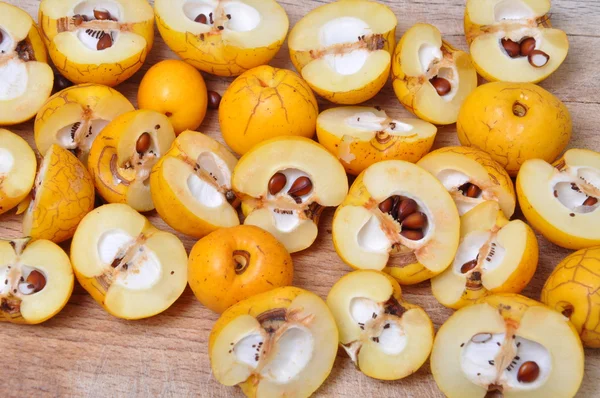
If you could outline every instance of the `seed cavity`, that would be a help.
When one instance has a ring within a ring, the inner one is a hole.
[[[233,253],[234,268],[237,275],[239,275],[244,273],[250,263],[250,253],[244,250],[235,250]]]

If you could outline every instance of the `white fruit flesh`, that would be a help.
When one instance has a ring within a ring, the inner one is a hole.
[[[37,164],[35,156],[28,143],[20,137],[7,130],[0,129],[0,197],[4,196],[10,198],[18,198],[27,194],[33,185]],[[4,211],[9,209],[0,209],[0,213]]]

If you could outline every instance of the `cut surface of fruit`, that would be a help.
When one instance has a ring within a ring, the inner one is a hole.
[[[75,84],[92,83],[114,86],[128,79],[142,66],[153,44],[154,36],[154,14],[151,6],[144,0],[43,0],[40,5],[39,18],[44,40],[49,50],[50,55],[59,72]]]
[[[472,303],[480,298],[493,293],[520,293],[530,281],[536,271],[539,253],[537,239],[529,226],[520,220],[509,221],[501,211],[497,202],[487,201],[480,204],[461,218],[461,242],[457,251],[453,264],[442,273],[431,280],[432,291],[437,300],[445,306],[456,309]]]
[[[68,256],[58,245],[46,240],[38,240],[30,244],[30,238],[10,240],[0,240],[0,279],[5,280],[0,286],[0,321],[28,324],[37,324],[49,319],[58,313],[66,304],[73,290],[74,280],[73,272]]]
[[[221,76],[236,76],[252,68],[266,64],[274,57],[284,42],[289,26],[289,21],[285,11],[275,0],[157,0],[154,7],[159,32],[169,47],[183,59],[200,70]]]
[[[83,163],[87,165],[88,154],[94,140],[106,125],[119,115],[134,110],[133,105],[122,94],[115,90],[105,86],[94,84],[83,84],[70,87],[52,96],[42,107],[36,118],[34,128],[36,145],[40,153],[45,153],[52,144],[57,144],[75,154]]]
[[[340,343],[358,368],[369,377],[385,380],[395,380],[406,377],[418,370],[429,356],[433,343],[433,324],[424,310],[417,306],[406,302],[402,299],[400,285],[392,278],[385,273],[369,270],[358,270],[350,273],[341,278],[332,288],[327,297],[327,303],[336,321],[340,334]]]
[[[169,149],[176,137],[173,128],[166,115],[150,110],[138,110],[125,113],[117,117],[105,127],[93,142],[88,159],[88,167],[100,195],[110,203],[125,203],[139,211],[149,211],[154,209],[150,186],[150,176],[152,168]]]
[[[37,165],[37,161],[34,152],[26,141],[19,136],[7,130],[0,128],[0,215],[12,209],[20,203],[29,193],[33,187]]]
[[[450,398],[459,397],[464,398],[489,396],[518,397],[574,397],[583,379],[584,357],[582,345],[574,328],[564,316],[533,300],[514,294],[501,294],[487,297],[454,313],[441,327],[435,339],[431,359],[431,368],[435,381],[444,394]]]
[[[419,283],[443,271],[451,264],[459,243],[459,216],[451,196],[438,180],[419,166],[403,161],[383,161],[370,166],[355,180],[347,197],[337,210],[334,217],[332,230],[334,245],[339,256],[350,266],[357,269],[384,270],[404,284]]]
[[[460,108],[466,98],[477,86],[477,74],[468,54],[455,49],[442,39],[441,33],[435,26],[419,23],[410,28],[403,36],[394,52],[392,66],[392,80],[395,93],[399,100],[405,108],[422,119],[435,124],[446,125],[456,122]]]
[[[324,207],[337,206],[342,202],[348,191],[348,182],[343,167],[338,160],[320,145],[311,140],[301,137],[281,137],[266,141],[256,146],[240,159],[234,171],[232,182],[234,191],[242,200],[242,209],[246,217],[244,223],[261,227],[275,236],[291,253],[306,249],[313,243],[318,233],[318,219]]]
[[[564,155],[554,166],[540,159],[527,160],[523,165],[517,179],[517,194],[524,214],[530,224],[552,242],[560,246],[573,249],[580,249],[600,244],[600,232],[597,226],[600,221],[599,201],[600,197],[600,153],[583,149],[570,149]]]
[[[461,216],[485,201],[493,201],[498,202],[507,219],[513,215],[516,204],[516,197],[513,183],[508,174],[500,164],[495,161],[486,153],[475,148],[465,147],[444,147],[430,153],[421,159],[417,164],[431,173],[441,182],[451,195],[455,202]]]
[[[153,168],[150,177],[150,188],[154,205],[161,216],[171,227],[183,233],[199,238],[221,227],[232,227],[240,224],[236,208],[239,202],[232,189],[231,178],[237,159],[221,144],[204,134],[193,131],[185,131],[178,136],[169,150]]]
[[[23,218],[23,235],[38,239],[46,239],[59,243],[71,238],[82,218],[94,208],[95,194],[92,178],[83,164],[70,152],[58,145],[52,144],[45,154],[39,170],[30,196],[31,200]]]
[[[127,319],[140,319],[155,315],[169,308],[182,293],[187,283],[187,254],[181,241],[173,234],[156,229],[148,220],[129,206],[122,204],[112,204],[99,207],[87,215],[78,227],[71,245],[71,258],[75,274],[79,282],[106,311],[117,317]]]
[[[567,55],[569,44],[566,32],[552,28],[550,22],[550,0],[490,0],[486,1],[468,0],[465,10],[465,34],[470,47],[470,52],[474,63],[479,73],[488,81],[526,82],[535,83],[544,79],[554,72],[562,63]]]
[[[292,29],[288,41],[291,59],[295,67],[315,92],[333,102],[343,104],[356,104],[370,99],[383,87],[389,75],[391,56],[395,43],[396,17],[387,6],[366,0],[344,0],[321,6],[308,13]]]
[[[23,10],[7,3],[3,2],[0,5],[0,115],[0,125],[13,125],[26,121],[34,116],[46,100],[50,96],[54,80],[54,75],[51,68],[47,63],[47,54],[36,25],[32,18]]]
[[[338,332],[334,319],[327,305],[316,294],[294,287],[283,287],[254,296],[231,307],[222,315],[214,326],[209,339],[209,353],[213,375],[222,384],[229,386],[239,385],[247,396],[281,396],[292,395],[300,397],[308,397],[323,383],[332,369],[337,352]]]
[[[317,131],[319,142],[341,161],[348,173],[357,175],[369,166],[379,161],[386,160],[403,160],[415,162],[428,152],[433,144],[437,131],[435,126],[427,122],[417,119],[396,119],[389,116],[384,110],[368,107],[349,106],[329,109],[321,113],[317,119]]]

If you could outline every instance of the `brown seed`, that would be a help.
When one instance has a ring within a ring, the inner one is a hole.
[[[586,200],[583,202],[583,206],[593,206],[598,203],[598,199],[594,197],[588,196]]]
[[[546,65],[550,59],[549,55],[544,52],[540,50],[533,50],[529,53],[528,57],[528,61],[533,67],[540,68]]]
[[[111,47],[113,43],[112,36],[109,34],[104,33],[99,40],[97,44],[97,50],[100,51],[104,50]]]
[[[399,203],[397,212],[397,216],[396,218],[401,222],[407,217],[412,214],[416,212],[418,207],[417,202],[412,199],[405,199],[400,202]]]
[[[208,107],[211,109],[218,109],[221,101],[221,95],[218,93],[214,91],[209,90],[207,93],[208,95]]]
[[[26,280],[26,282],[32,285],[33,285],[34,293],[36,293],[40,291],[45,288],[46,283],[46,279],[42,273],[36,270],[33,270],[28,276]]]
[[[387,199],[380,203],[378,207],[381,212],[385,213],[389,213],[392,209],[394,198],[392,197],[387,198]]]
[[[78,14],[73,16],[73,22],[75,26],[80,26],[86,20],[83,15]]]
[[[501,42],[502,46],[506,52],[511,58],[515,58],[519,57],[520,53],[520,48],[519,43],[516,42],[505,38],[501,40]]]
[[[536,45],[536,41],[535,39],[531,37],[526,37],[528,38],[523,39],[520,44],[520,55],[523,56],[529,56],[530,52],[534,50]]]
[[[3,34],[1,30],[0,32],[0,43],[2,43],[3,39]]]
[[[527,361],[520,366],[517,376],[517,380],[522,383],[530,383],[536,380],[539,376],[540,371],[539,367],[537,363],[533,361]]]
[[[311,180],[307,177],[303,176],[296,179],[288,191],[289,195],[296,197],[302,196],[307,194],[311,191],[313,186]]]
[[[466,196],[472,198],[478,198],[481,193],[481,189],[477,186],[473,184],[471,184],[468,188],[466,192]]]
[[[146,152],[149,148],[151,143],[151,137],[149,133],[146,132],[139,136],[139,137],[136,143],[136,151],[138,154],[142,154]]]
[[[424,235],[422,231],[412,230],[402,230],[400,234],[404,237],[411,240],[421,240],[424,236]]]
[[[402,224],[403,228],[414,229],[414,230],[423,228],[427,222],[427,218],[425,214],[420,212],[416,212],[409,215],[403,220]]]
[[[206,24],[208,20],[207,19],[206,15],[201,13],[195,18],[195,22],[199,23]]]
[[[463,274],[468,272],[475,268],[477,265],[477,259],[467,262],[461,266],[461,273],[463,273]]]
[[[435,77],[431,79],[430,78],[430,82],[436,90],[439,96],[443,96],[447,94],[451,91],[451,87],[452,88],[450,83],[447,79],[439,77]]]
[[[272,176],[269,182],[268,187],[269,192],[271,195],[275,195],[281,191],[285,186],[287,182],[287,177],[282,173],[278,172]]]
[[[98,20],[109,20],[111,17],[110,12],[107,10],[103,8],[96,8],[98,9],[94,9],[93,14],[94,12],[94,17]]]

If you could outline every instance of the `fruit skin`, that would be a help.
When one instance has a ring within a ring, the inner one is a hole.
[[[15,207],[26,198],[33,187],[37,165],[37,161],[34,152],[26,141],[16,134],[4,129],[0,128],[0,149],[3,143],[12,142],[22,151],[18,159],[15,159],[15,167],[17,162],[19,163],[18,167],[26,169],[29,164],[30,171],[29,175],[25,176],[26,184],[27,188],[18,193],[14,196],[9,196],[3,187],[4,178],[0,178],[0,215],[7,212]]]
[[[291,285],[293,277],[293,265],[291,257],[283,245],[276,240],[272,235],[258,227],[247,225],[242,225],[230,228],[222,228],[210,234],[197,242],[192,249],[189,260],[188,273],[189,284],[197,299],[208,308],[217,313],[221,313],[234,304],[255,295],[280,287]],[[242,273],[236,273],[235,251],[246,251],[249,255],[248,264]]]
[[[580,336],[585,347],[600,348],[600,313],[594,309],[600,306],[600,245],[578,251],[569,255],[559,263],[548,278],[541,292],[541,301],[550,307],[568,317]]]
[[[162,61],[152,66],[144,76],[140,84],[138,92],[138,105],[140,109],[148,109],[167,114],[177,135],[186,130],[196,130],[205,118],[207,107],[207,91],[205,82],[201,74],[194,67],[183,61],[170,59]]]
[[[264,65],[248,71],[237,77],[224,93],[219,108],[219,121],[224,140],[236,153],[243,155],[260,142],[280,136],[300,136],[308,138],[313,138],[315,132],[318,113],[318,105],[316,99],[309,86],[295,72]]]
[[[538,86],[527,83],[515,83],[495,82],[482,85],[473,91],[467,98],[460,111],[457,123],[458,137],[462,145],[478,148],[486,152],[506,169],[510,176],[515,177],[522,164],[528,159],[539,158],[551,163],[557,158],[567,145],[571,137],[572,123],[570,114],[566,106],[555,96]],[[516,116],[513,112],[513,105],[518,102],[527,107],[527,114],[523,117]]]

